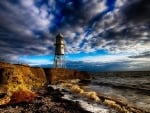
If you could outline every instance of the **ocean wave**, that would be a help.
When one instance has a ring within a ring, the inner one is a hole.
[[[89,89],[91,88],[87,88],[84,86],[80,86],[80,84],[70,81],[64,81],[61,83],[59,83],[60,86],[64,88],[67,88],[71,93],[72,91],[72,95],[75,95],[75,98],[74,98],[70,96],[66,96],[63,98],[70,97],[71,100],[75,100],[74,99],[79,102],[81,106],[85,108],[89,111],[88,108],[89,108],[91,107],[89,106],[93,106],[91,108],[95,109],[97,109],[97,107],[95,107],[92,105],[94,101],[94,104],[98,106],[101,105],[108,107],[106,111],[109,111],[107,112],[106,113],[109,113],[111,108],[119,112],[120,113],[145,113],[143,112],[144,110],[133,106],[125,101],[116,99],[117,98],[112,98],[111,96],[103,95],[95,90]],[[102,111],[102,108],[101,110],[99,109],[100,111],[96,113],[105,113],[103,109],[103,111],[103,112],[99,112]],[[90,107],[87,107],[85,106],[87,105]],[[86,104],[84,103],[85,101],[86,103]],[[91,112],[92,110],[90,108]],[[109,110],[108,109],[109,107]]]
[[[143,84],[141,86],[139,85],[134,85],[120,84],[116,84],[101,82],[93,82],[94,85],[103,86],[105,86],[115,88],[124,90],[125,89],[134,90],[138,92],[143,94],[150,95],[150,88],[145,85],[149,85],[149,83]]]

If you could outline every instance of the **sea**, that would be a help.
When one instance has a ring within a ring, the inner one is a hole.
[[[99,95],[104,95],[107,97],[109,97],[115,100],[121,100],[121,101],[137,108],[142,109],[149,113],[150,113],[150,72],[107,72],[109,73],[106,72],[102,73],[89,73],[91,77],[91,78],[89,81],[82,84],[77,84],[81,87],[89,91],[94,92]],[[86,100],[86,99],[81,96],[73,95],[76,93],[71,94],[71,96],[69,92],[69,94],[65,94],[64,97],[65,99],[69,99],[72,101],[78,101],[83,108],[94,113],[119,113],[111,109],[105,106],[97,104],[91,101]],[[76,89],[78,90],[78,86]],[[82,94],[81,95],[84,93],[81,91]],[[73,87],[75,86],[70,86]]]
[[[93,69],[93,68],[88,67],[81,69],[80,68],[82,67],[78,66],[74,66],[76,67],[76,70],[89,71],[93,71],[88,73],[91,77],[90,83],[89,81],[88,84],[82,84],[82,87],[91,91],[93,91],[97,93],[97,94],[101,94],[112,98],[118,100],[122,100],[126,103],[141,109],[143,109],[149,112],[150,113],[150,71],[133,71],[115,72],[117,71],[111,72],[103,72],[100,70],[101,72],[98,72],[99,68],[98,66],[94,72]],[[74,67],[68,63],[69,67],[72,69],[74,69]],[[106,110],[108,112],[101,112],[99,113],[104,113],[111,112]],[[93,105],[88,105],[90,106],[86,108],[91,108],[89,107]],[[96,107],[95,107],[96,109],[98,108]],[[72,64],[71,62],[70,64]],[[103,70],[105,71],[105,69]],[[94,111],[93,113],[95,113]],[[95,70],[95,67],[94,68]],[[73,101],[73,98],[72,99]]]
[[[93,78],[89,84],[85,85],[86,88],[96,92],[99,93],[103,93],[103,94],[113,98],[115,99],[122,100],[127,103],[139,108],[144,109],[145,109],[150,112],[150,72],[129,72],[115,73],[111,72],[113,73],[101,73],[103,74],[97,73],[90,73]]]

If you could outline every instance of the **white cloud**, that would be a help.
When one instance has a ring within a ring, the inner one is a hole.
[[[34,3],[34,0],[22,0],[20,1],[21,5],[22,5],[26,7],[32,7]]]
[[[129,60],[128,56],[126,55],[98,55],[94,56],[88,56],[77,59],[85,62],[94,62],[103,63],[116,62],[120,62]]]
[[[115,5],[117,8],[120,7],[124,6],[129,0],[116,0],[116,4]]]
[[[107,8],[106,4],[106,0],[100,0],[102,1],[97,0],[93,0],[93,2],[92,0],[90,4],[87,3],[86,6],[87,4],[86,8],[88,9],[89,8],[93,8],[90,10],[91,16],[90,14],[91,17],[89,18],[92,18],[96,15],[106,10]]]
[[[11,14],[12,18],[14,18],[12,21],[13,24],[17,24],[13,26],[18,26],[19,29],[22,29],[22,31],[27,29],[31,31],[36,30],[47,30],[51,22],[52,16],[52,14],[48,14],[47,9],[48,11],[48,6],[47,8],[44,4],[41,8],[36,7],[34,3],[36,1],[32,0],[21,0],[20,3],[20,5],[15,5],[15,6],[12,4],[8,2],[7,2],[4,4],[7,8],[11,10]],[[18,20],[19,19],[19,21],[22,23],[18,23]],[[15,18],[17,16],[18,18]],[[8,21],[10,21],[9,19]],[[7,15],[6,16],[7,18]]]
[[[31,60],[28,59],[27,61],[29,65],[33,66],[37,65],[41,65],[45,64],[43,65],[49,64],[53,64],[53,61],[51,61],[47,59],[43,59],[37,60],[38,59],[34,60],[33,59]]]
[[[79,66],[84,69],[86,70],[87,69],[83,67],[91,67],[90,70],[99,71],[99,70],[104,71],[120,71],[118,70],[127,71],[131,71],[129,70],[134,71],[132,70],[136,71],[149,70],[150,64],[150,59],[148,58],[137,58],[139,59],[133,58],[129,58],[129,56],[125,54],[117,54],[119,55],[115,54],[117,55],[104,55],[90,56],[86,56],[78,58],[75,60],[70,58],[69,61],[73,61],[74,63],[69,65],[74,65],[72,64]]]
[[[93,27],[91,31],[88,35],[86,30],[90,21],[96,16],[100,14],[108,8],[106,5],[106,0],[84,0],[83,5],[80,12],[76,13],[77,10],[73,11],[76,17],[75,18],[77,22],[74,24],[67,22],[62,24],[66,24],[59,27],[55,32],[63,32],[66,42],[66,53],[79,53],[84,51],[88,53],[93,52],[100,49],[103,49],[110,53],[116,54],[123,53],[133,55],[148,51],[150,48],[150,44],[149,40],[150,32],[146,27],[146,25],[137,25],[130,22],[124,23],[124,17],[120,9],[132,1],[126,0],[116,0],[116,5],[117,9],[114,10],[103,15],[102,18],[94,22]],[[57,1],[53,0],[49,0],[49,5],[43,5],[39,8],[35,6],[34,2],[37,0],[21,0],[21,5],[12,5],[11,3],[4,1],[3,3],[11,13],[1,12],[2,17],[8,17],[2,19],[5,20],[0,23],[4,22],[5,23],[11,23],[7,28],[15,31],[19,34],[19,38],[24,35],[22,40],[27,43],[24,48],[30,51],[33,49],[38,52],[33,53],[46,54],[52,53],[53,49],[49,49],[49,47],[54,49],[55,33],[49,33],[49,27],[53,24],[52,22],[56,17],[51,12],[58,14],[58,11],[55,6]],[[33,30],[42,31],[45,39],[41,40],[31,40],[35,43],[33,44],[29,38],[38,37],[40,36],[34,34]],[[74,15],[71,15],[71,18],[74,18]],[[105,58],[100,58],[101,59],[105,59],[105,61],[107,57]],[[69,5],[73,5],[70,2]],[[9,19],[13,17],[15,19]],[[31,37],[25,37],[29,35]],[[24,52],[26,50],[21,50]],[[133,0],[133,2],[135,1],[137,0]],[[66,17],[67,18],[68,14]]]

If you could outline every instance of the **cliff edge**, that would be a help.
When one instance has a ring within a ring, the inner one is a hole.
[[[0,63],[0,92],[12,92],[18,90],[19,88],[28,89],[37,88],[42,86],[47,83],[49,83],[53,84],[60,80],[73,79],[82,79],[89,78],[89,75],[85,72],[78,71],[67,69],[58,68],[46,69],[41,68],[31,67],[27,65],[12,64],[6,63]]]

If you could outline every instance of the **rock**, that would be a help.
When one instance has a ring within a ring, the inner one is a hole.
[[[36,97],[36,94],[33,92],[29,91],[25,90],[27,91],[17,91],[12,94],[11,98],[10,103],[15,104],[13,103],[27,102],[31,101],[32,100]]]
[[[0,93],[0,99],[5,97],[6,95],[6,93]]]
[[[87,72],[74,70],[61,68],[53,68],[51,69],[45,69],[45,72],[47,77],[47,81],[52,84],[54,84],[58,82],[59,80],[74,79],[82,79],[80,80],[85,79],[86,79],[90,78],[89,74]]]

